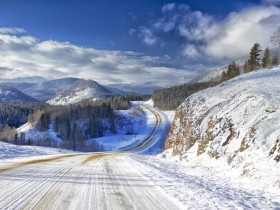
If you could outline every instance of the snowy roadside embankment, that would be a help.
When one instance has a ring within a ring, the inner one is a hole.
[[[68,153],[74,152],[73,151],[57,149],[55,148],[44,147],[34,146],[23,146],[10,144],[8,143],[0,142],[0,159],[1,161],[6,160],[22,158],[27,158],[37,156],[54,155],[56,155]]]
[[[229,81],[223,83],[218,86],[201,91],[188,97],[184,103],[177,109],[175,119],[167,139],[165,156],[170,157],[175,156],[193,167],[212,168],[223,173],[227,173],[232,174],[232,178],[242,177],[269,188],[280,188],[280,169],[279,165],[280,155],[280,88],[279,84],[280,74],[280,67],[267,70],[261,70],[247,74],[242,75]]]
[[[171,197],[175,199],[177,204],[183,209],[205,209],[209,210],[214,209],[278,209],[280,205],[279,189],[268,189],[265,185],[261,185],[256,182],[250,182],[250,179],[245,180],[237,179],[233,179],[228,171],[224,171],[219,173],[215,170],[211,168],[194,167],[180,161],[166,159],[159,156],[147,156],[131,155],[127,161],[136,168],[155,185],[160,187],[162,189]]]

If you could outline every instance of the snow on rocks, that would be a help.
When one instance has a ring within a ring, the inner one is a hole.
[[[242,75],[229,81],[223,83],[218,86],[201,91],[187,98],[185,102],[177,109],[175,119],[166,142],[166,156],[176,156],[194,166],[201,166],[205,167],[218,168],[222,171],[229,170],[235,171],[237,176],[257,180],[267,187],[280,188],[280,169],[279,165],[280,155],[280,126],[279,122],[280,118],[280,88],[279,84],[280,74],[280,67],[267,70],[261,70]]]

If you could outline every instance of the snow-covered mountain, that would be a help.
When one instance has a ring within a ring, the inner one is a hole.
[[[222,74],[223,72],[228,70],[228,64],[227,64],[210,71],[198,76],[191,81],[192,82],[200,82],[198,83],[205,82],[214,81],[218,81],[222,78]],[[235,61],[235,62],[239,67],[240,65],[241,71],[244,64],[244,62],[249,58],[245,57]]]
[[[36,84],[36,83],[19,82],[2,82],[4,83],[0,83],[0,85],[11,87],[13,87],[17,89],[22,91],[26,89],[31,87],[32,86]]]
[[[72,86],[65,90],[55,97],[47,101],[47,103],[54,105],[60,105],[73,104],[81,101],[85,99],[94,99],[105,98],[109,97],[113,95],[110,91],[96,82],[92,80],[85,80],[81,79],[77,81],[72,85]]]
[[[18,90],[12,87],[4,86],[0,85],[0,101],[5,102],[37,102],[39,101],[35,99],[27,95],[26,95]]]
[[[225,65],[221,67],[213,70],[209,72],[207,72],[203,74],[198,76],[191,81],[192,82],[204,82],[215,81],[219,81],[222,77],[222,75],[223,71],[227,71],[228,65]]]
[[[218,86],[201,91],[188,97],[182,105],[178,107],[174,121],[168,137],[166,143],[167,154],[179,157],[195,165],[200,165],[213,166],[219,168],[228,166],[239,170],[240,175],[244,176],[251,175],[257,178],[260,177],[268,179],[268,183],[280,186],[279,172],[280,150],[280,88],[279,84],[280,76],[280,67],[276,67],[278,68],[262,70],[245,74],[223,83]]]
[[[36,84],[30,87],[23,90],[23,94],[24,93],[37,99],[41,101],[46,101],[56,96],[61,92],[65,90],[70,87],[74,83],[80,79],[74,78],[63,78],[61,79],[51,80],[39,83]]]
[[[103,86],[112,93],[116,95],[124,95],[130,93],[128,90],[128,92],[120,89],[108,86]]]
[[[134,84],[110,84],[105,87],[109,90],[111,90],[110,88],[116,89],[114,88],[116,88],[121,91],[127,93],[134,93],[144,95],[150,95],[152,94],[154,90],[163,88],[164,87],[154,84],[149,83],[151,82],[147,82],[145,83],[140,85]],[[120,92],[119,92],[119,94],[124,94]]]

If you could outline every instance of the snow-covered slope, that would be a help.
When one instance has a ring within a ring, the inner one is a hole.
[[[30,87],[23,90],[23,94],[24,93],[33,97],[41,101],[46,101],[54,97],[59,93],[70,87],[74,83],[80,79],[74,78],[63,78],[61,79],[51,80],[39,83],[36,84]]]
[[[198,83],[205,82],[214,81],[218,81],[222,78],[222,74],[225,70],[225,73],[228,69],[228,64],[227,64],[208,72],[207,72],[193,79],[191,82],[200,82]],[[245,61],[246,60],[249,58],[245,57],[240,59],[235,61],[235,62],[241,69],[242,71],[242,67]]]
[[[81,101],[85,99],[92,99],[105,98],[113,95],[110,91],[96,82],[92,80],[85,80],[81,79],[77,81],[76,81],[72,86],[57,96],[47,101],[47,103],[54,105],[60,105],[73,104]]]
[[[177,156],[192,163],[197,166],[202,165],[211,166],[219,168],[230,167],[238,170],[239,175],[265,179],[272,185],[280,187],[280,169],[279,165],[280,155],[280,89],[279,83],[280,79],[280,67],[268,70],[261,70],[243,75],[214,87],[199,92],[187,98],[185,102],[177,109],[175,119],[166,142],[167,154]]]
[[[37,100],[27,95],[26,95],[18,90],[12,87],[9,87],[0,85],[0,101],[11,102],[38,102]]]
[[[204,82],[215,81],[219,81],[222,77],[222,75],[223,71],[227,71],[228,65],[225,65],[221,67],[213,70],[195,78],[192,82]]]
[[[11,87],[18,89],[16,90],[20,90],[22,91],[26,89],[31,87],[32,86],[36,84],[37,83],[33,83],[19,82],[2,82],[4,83],[0,83],[0,85]]]
[[[54,155],[60,154],[73,152],[74,151],[60,149],[47,147],[29,146],[25,146],[9,144],[9,143],[0,142],[0,161],[7,160],[22,158],[26,158],[35,156]]]

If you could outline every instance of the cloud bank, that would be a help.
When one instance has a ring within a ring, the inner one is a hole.
[[[143,27],[150,32],[157,41],[152,44],[160,43],[163,45],[176,42],[180,47],[180,53],[191,62],[220,61],[224,62],[242,57],[248,55],[250,49],[254,43],[258,42],[264,47],[270,47],[269,39],[275,29],[280,26],[280,8],[273,6],[257,6],[245,9],[239,12],[232,12],[227,17],[222,20],[210,15],[202,13],[201,11],[192,11],[188,5],[171,3],[164,5],[161,10],[161,17],[153,19],[145,26],[141,26],[137,29],[134,29],[134,36],[138,34],[139,38],[143,39],[146,36],[139,36]],[[280,0],[264,0],[265,5],[275,5],[279,4]]]
[[[66,77],[88,78],[104,84],[131,84],[137,86],[146,86],[147,84],[165,87],[185,83],[199,74],[213,68],[213,66],[220,65],[247,55],[254,42],[259,42],[263,48],[269,46],[269,39],[272,34],[280,25],[280,8],[271,5],[276,5],[278,1],[274,0],[265,0],[266,4],[271,6],[258,6],[246,9],[239,12],[233,12],[223,19],[217,19],[213,16],[197,11],[192,11],[188,5],[171,3],[163,6],[160,11],[160,17],[147,20],[147,23],[128,30],[130,35],[144,43],[144,47],[166,49],[167,55],[160,57],[146,55],[128,51],[112,51],[80,46],[67,42],[60,42],[53,40],[42,40],[30,35],[23,28],[0,28],[0,65],[1,79],[23,76],[41,76],[51,79]],[[170,55],[173,50],[176,57]]]
[[[280,6],[280,0],[262,0],[262,3],[266,5],[271,5]]]
[[[158,86],[170,86],[176,84],[184,83],[194,76],[193,72],[178,68],[168,67],[169,57],[157,57],[147,56],[133,52],[97,50],[99,49],[78,46],[68,42],[60,42],[52,40],[41,41],[35,37],[23,34],[24,30],[0,28],[0,70],[2,79],[23,76],[42,76],[50,79],[66,77],[74,77],[92,79],[103,84],[110,84],[115,83],[141,85],[148,82]]]

